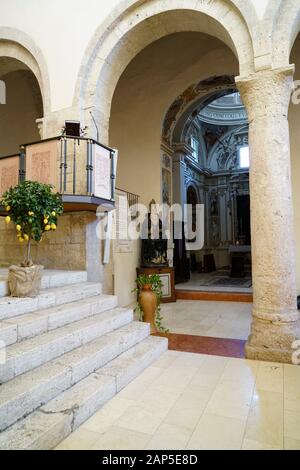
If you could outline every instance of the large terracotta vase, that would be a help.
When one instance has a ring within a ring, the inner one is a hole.
[[[157,329],[155,323],[155,317],[157,306],[157,298],[156,294],[152,290],[151,285],[144,285],[141,292],[139,296],[139,301],[141,308],[143,312],[143,321],[150,324],[150,328],[151,334],[157,333]]]
[[[43,270],[43,266],[38,265],[34,265],[30,267],[25,267],[13,265],[9,269],[8,277],[8,281],[10,293],[12,297],[35,297],[39,294],[41,287],[41,283]]]

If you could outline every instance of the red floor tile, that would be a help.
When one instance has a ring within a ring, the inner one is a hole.
[[[211,355],[238,358],[245,358],[245,350],[244,350],[246,341],[241,340],[217,338],[199,336],[185,335],[168,333],[166,334],[159,334],[156,336],[163,336],[168,338],[169,342],[169,349],[171,350],[195,353]]]

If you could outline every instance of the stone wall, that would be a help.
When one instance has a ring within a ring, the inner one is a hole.
[[[43,240],[39,245],[35,244],[32,249],[32,255],[34,262],[41,264],[50,269],[86,270],[87,251],[86,240],[86,226],[96,220],[95,214],[85,212],[78,213],[66,213],[61,216],[58,223],[58,228],[56,232],[52,232],[43,236]],[[4,218],[0,218],[0,266],[7,267],[12,264],[21,262],[24,258],[26,247],[17,241],[14,223],[6,226]]]

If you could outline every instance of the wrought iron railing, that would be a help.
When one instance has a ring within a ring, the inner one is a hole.
[[[137,208],[139,201],[139,195],[135,194],[119,188],[115,188],[116,192],[116,195],[123,196],[127,198],[127,202],[130,213],[132,219],[136,218],[138,216],[138,212]]]
[[[117,151],[92,139],[81,137],[60,136],[20,146],[20,154],[0,158],[0,197],[9,187],[27,179],[52,184],[59,193],[63,195],[63,199],[70,201],[77,197],[85,198],[84,201],[89,202],[89,198],[93,198],[96,205],[97,200],[114,202],[117,158]]]
[[[132,193],[122,189],[116,187],[115,190],[119,193],[127,196],[128,206],[131,207],[138,204],[139,200],[139,195]]]

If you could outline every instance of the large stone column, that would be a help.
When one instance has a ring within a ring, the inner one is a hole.
[[[250,77],[237,79],[237,85],[248,112],[249,122],[251,212],[253,289],[254,300],[253,309],[253,320],[251,332],[246,348],[246,357],[252,359],[292,363],[292,343],[300,337],[299,315],[296,304],[296,282],[295,251],[291,186],[290,148],[289,129],[287,116],[291,93],[294,68],[290,68],[257,72]]]

